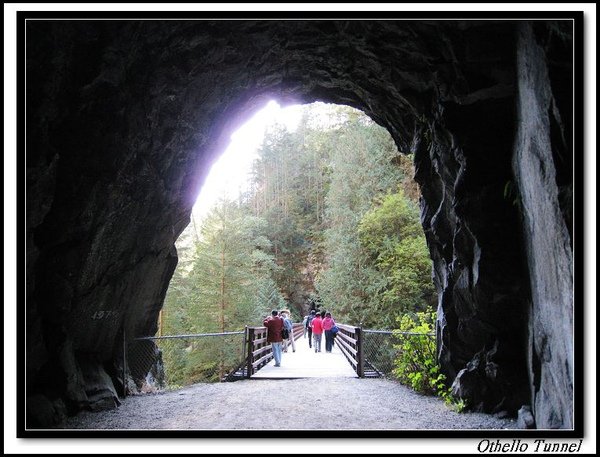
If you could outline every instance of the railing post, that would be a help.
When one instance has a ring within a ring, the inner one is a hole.
[[[254,332],[254,328],[247,327],[247,367],[246,371],[247,371],[246,377],[249,379],[253,373],[252,374],[253,368],[253,360],[252,356],[253,350]]]
[[[248,331],[248,327],[247,324],[244,328],[244,332],[241,350],[241,360],[242,362],[247,359],[245,359],[245,358],[247,350],[247,339]]]
[[[355,327],[356,337],[357,362],[357,374],[359,378],[364,378],[364,342],[363,331],[361,327]]]

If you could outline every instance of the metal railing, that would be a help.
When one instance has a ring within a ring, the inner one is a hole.
[[[272,347],[267,341],[267,327],[246,327],[246,355],[245,362],[233,373],[231,373],[227,380],[233,380],[243,378],[249,378],[269,362],[273,357]],[[303,325],[299,323],[294,323],[292,329],[293,337],[295,341],[303,335]]]
[[[130,379],[129,384],[124,390],[124,394],[152,392],[168,389],[175,389],[201,382],[233,381],[250,377],[268,363],[273,357],[271,345],[266,342],[266,327],[246,327],[244,331],[136,338],[126,342],[125,350],[126,360],[124,379]],[[335,339],[335,343],[344,355],[359,377],[385,377],[391,375],[407,338],[435,338],[433,334],[364,329],[343,324],[337,324],[339,331]],[[294,324],[293,329],[294,339],[300,338],[303,333],[302,324]]]
[[[401,356],[404,344],[409,339],[429,340],[431,341],[435,338],[435,334],[431,333],[421,333],[378,330],[363,330],[363,353],[364,367],[363,369],[364,377],[383,377],[391,375],[395,367],[395,361]]]
[[[218,382],[223,380],[244,360],[245,352],[245,331],[240,331],[230,332],[178,335],[154,337],[142,337],[133,339],[126,342],[126,370],[130,384],[125,390],[125,394],[144,392],[151,392],[167,389],[174,389],[200,382]]]
[[[359,377],[383,377],[391,375],[395,367],[395,360],[400,357],[404,341],[408,338],[434,338],[434,334],[424,334],[420,333],[364,329],[343,324],[336,324],[340,330],[335,339],[335,343],[345,356]]]

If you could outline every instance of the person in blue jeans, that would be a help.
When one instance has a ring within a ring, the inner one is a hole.
[[[275,367],[281,367],[282,345],[282,330],[284,326],[284,321],[278,315],[278,310],[273,310],[270,316],[263,321],[263,325],[267,328],[267,342],[271,343],[273,354],[275,361]]]

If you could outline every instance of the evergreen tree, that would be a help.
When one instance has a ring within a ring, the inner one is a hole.
[[[406,198],[403,191],[393,192],[377,199],[375,206],[363,216],[357,228],[361,246],[365,249],[376,268],[386,279],[384,287],[378,290],[374,298],[378,305],[378,311],[384,324],[390,328],[396,321],[398,316],[407,313],[423,312],[434,305],[436,298],[431,276],[431,262],[419,219],[419,213],[414,203]]]
[[[264,235],[267,221],[250,215],[246,208],[234,202],[221,200],[208,214],[199,227],[191,269],[177,268],[166,298],[165,328],[174,334],[225,332],[243,329],[245,325],[260,325],[263,316],[273,308],[283,307],[284,303],[272,277],[277,267],[270,252],[271,243]],[[165,362],[169,369],[167,375],[169,384],[186,384],[213,379],[221,379],[226,373],[226,368],[235,365],[237,355],[227,350],[217,338],[195,338],[178,345],[167,345],[164,354]]]
[[[371,327],[381,325],[375,298],[386,283],[386,278],[374,265],[360,243],[358,232],[358,226],[363,215],[369,210],[374,199],[379,195],[397,186],[404,176],[401,169],[392,165],[392,161],[398,154],[397,149],[388,133],[365,116],[355,111],[346,109],[345,122],[337,129],[331,155],[331,181],[326,198],[326,224],[325,237],[326,267],[318,280],[318,288],[326,308],[334,312],[340,319],[352,324],[361,324]]]
[[[234,202],[223,200],[207,215],[202,224],[196,251],[196,258],[192,273],[195,302],[187,309],[194,322],[194,328],[202,332],[239,330],[249,323],[257,322],[265,311],[281,301],[275,293],[276,288],[272,282],[272,274],[278,269],[270,253],[271,243],[264,233],[266,229],[266,220],[250,215],[245,208]],[[260,302],[260,295],[264,293],[263,288],[270,289],[272,297],[269,303]]]
[[[311,118],[309,112],[302,119],[296,131],[290,132],[280,125],[276,125],[268,131],[258,153],[259,157],[254,163],[252,193],[248,199],[255,215],[262,217],[268,222],[267,234],[272,243],[272,252],[280,269],[275,277],[279,288],[288,298],[298,312],[309,294],[314,292],[314,280],[310,273],[316,265],[322,264],[322,250],[320,246],[322,238],[325,193],[327,189],[328,143],[324,138],[322,131],[310,128]]]

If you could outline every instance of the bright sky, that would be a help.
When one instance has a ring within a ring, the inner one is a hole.
[[[253,160],[257,157],[256,153],[262,141],[267,127],[276,123],[285,125],[292,132],[297,126],[301,118],[303,105],[293,105],[283,108],[276,101],[270,101],[263,109],[258,112],[248,121],[231,135],[231,143],[212,168],[203,186],[193,209],[194,216],[198,222],[210,209],[219,197],[226,196],[233,199],[244,189]]]

